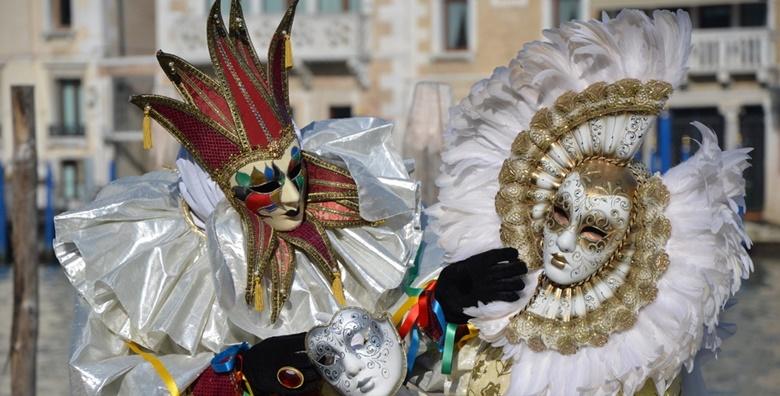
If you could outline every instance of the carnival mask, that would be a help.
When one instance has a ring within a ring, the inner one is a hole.
[[[343,395],[371,395],[382,396],[395,394],[405,375],[405,353],[399,337],[394,327],[386,317],[376,318],[363,309],[357,308],[345,308],[336,313],[328,326],[318,326],[308,332],[306,342],[308,356],[314,363],[323,378]]]
[[[632,204],[632,198],[637,184],[630,170],[626,167],[594,159],[575,169],[566,176],[555,194],[553,204],[544,227],[543,251],[544,273],[553,282],[565,286],[584,281],[606,264],[620,244],[628,228]]]
[[[306,181],[306,174],[299,142],[295,140],[286,148],[282,157],[278,159],[251,162],[238,170],[230,181],[232,190],[236,199],[243,203],[251,212],[257,214],[269,225],[277,231],[289,231],[298,227],[303,222]]]

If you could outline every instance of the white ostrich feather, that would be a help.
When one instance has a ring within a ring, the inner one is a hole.
[[[601,21],[570,22],[557,29],[545,31],[546,41],[537,41],[526,45],[508,66],[496,68],[491,77],[474,84],[469,95],[451,110],[450,119],[444,138],[441,173],[436,182],[440,189],[439,202],[427,211],[433,217],[432,227],[440,236],[440,244],[448,261],[457,261],[485,250],[501,247],[499,236],[500,220],[495,212],[494,198],[498,190],[497,180],[503,161],[509,157],[511,144],[519,132],[527,128],[531,118],[540,108],[549,106],[562,94],[569,90],[580,91],[597,82],[613,82],[626,78],[663,80],[677,87],[684,79],[690,46],[691,23],[686,12],[655,11],[652,19],[637,10],[625,10],[614,19],[605,18]]]

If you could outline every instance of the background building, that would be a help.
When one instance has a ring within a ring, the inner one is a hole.
[[[650,10],[658,8],[675,9],[681,8],[689,12],[693,23],[693,50],[687,84],[670,99],[668,112],[658,122],[658,133],[645,148],[644,157],[654,169],[663,170],[678,163],[696,150],[696,144],[691,142],[690,134],[697,135],[690,122],[698,119],[715,130],[721,146],[730,149],[742,146],[753,147],[751,166],[746,172],[747,186],[746,219],[780,223],[780,200],[771,195],[780,188],[780,139],[778,135],[778,99],[778,70],[776,54],[780,44],[777,38],[776,25],[780,12],[775,1],[657,0],[590,0],[588,11],[591,16],[597,16],[604,12],[615,15],[621,8],[628,7]]]
[[[747,218],[780,223],[780,201],[770,196],[780,185],[780,154],[777,62],[778,40],[774,31],[780,12],[774,1],[662,0],[301,0],[293,31],[294,75],[290,83],[293,114],[300,127],[318,119],[364,115],[379,116],[396,122],[395,143],[401,148],[409,122],[415,86],[423,80],[449,85],[442,100],[450,104],[466,95],[473,83],[489,75],[494,67],[506,64],[525,42],[540,38],[540,31],[571,19],[617,13],[623,7],[686,9],[694,20],[694,46],[688,83],[675,95],[642,154],[645,161],[655,170],[666,170],[697,149],[688,136],[694,129],[687,124],[697,118],[715,129],[724,147],[753,146],[753,166],[748,172]],[[100,187],[112,179],[172,165],[178,145],[157,125],[154,130],[155,148],[149,153],[141,149],[141,112],[127,103],[129,95],[151,92],[177,96],[160,69],[153,54],[159,49],[179,55],[211,73],[205,41],[205,20],[212,0],[2,0],[0,8],[0,102],[0,163],[9,164],[12,153],[10,87],[19,84],[35,86],[37,146],[41,165],[40,207],[53,206],[55,213],[88,202]],[[248,26],[261,56],[288,0],[243,0]],[[53,191],[47,203],[46,180],[49,175]],[[226,11],[230,1],[221,0]]]

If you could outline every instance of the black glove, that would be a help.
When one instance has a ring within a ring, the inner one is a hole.
[[[436,299],[441,306],[446,320],[451,323],[466,324],[471,317],[463,313],[463,309],[467,307],[476,306],[478,301],[485,303],[499,300],[504,301],[516,301],[519,297],[518,292],[524,288],[523,275],[527,273],[527,265],[519,260],[517,250],[513,248],[502,248],[481,253],[462,261],[450,264],[442,270],[438,278],[434,293]]]
[[[320,376],[306,354],[305,345],[305,333],[268,338],[255,345],[247,351],[242,352],[243,372],[249,382],[254,394],[300,395],[316,390],[320,385]],[[297,369],[303,376],[303,382],[301,386],[295,389],[290,389],[282,385],[277,378],[277,374],[281,368],[288,366]]]

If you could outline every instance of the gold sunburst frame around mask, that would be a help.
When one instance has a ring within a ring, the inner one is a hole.
[[[596,83],[579,93],[569,92],[559,97],[552,107],[539,110],[532,119],[529,129],[520,133],[513,143],[510,158],[505,161],[499,176],[500,189],[496,197],[496,210],[502,221],[501,238],[504,244],[518,249],[521,258],[533,270],[542,268],[542,248],[544,223],[549,219],[556,191],[567,174],[590,161],[598,161],[625,168],[635,179],[637,186],[631,198],[631,212],[627,231],[612,255],[599,269],[582,281],[566,285],[555,284],[541,272],[535,294],[526,308],[513,318],[507,330],[507,339],[512,343],[525,343],[535,351],[550,349],[566,354],[574,354],[580,347],[604,345],[611,334],[632,328],[640,309],[653,301],[657,294],[656,283],[667,267],[669,261],[664,249],[671,232],[670,225],[663,212],[668,203],[669,193],[658,176],[652,176],[632,158],[641,145],[645,133],[652,125],[652,119],[659,114],[672,91],[671,84],[654,80],[643,82],[633,79],[625,79],[611,84]],[[574,304],[595,296],[597,301],[588,305],[583,314],[575,315]],[[551,304],[552,309],[541,314],[528,308],[541,301]]]

